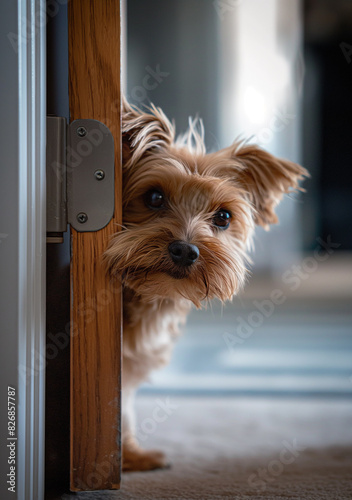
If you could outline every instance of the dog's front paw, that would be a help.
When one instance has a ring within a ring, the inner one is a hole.
[[[123,445],[122,464],[122,469],[124,472],[137,471],[143,471],[152,470],[160,468],[167,468],[171,466],[167,461],[164,453],[158,450],[145,450],[139,447],[137,443],[126,443]]]

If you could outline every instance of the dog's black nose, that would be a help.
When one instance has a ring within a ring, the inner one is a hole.
[[[171,257],[174,263],[184,267],[189,266],[193,264],[197,260],[199,256],[199,251],[198,247],[192,244],[182,241],[175,241],[169,245],[168,249]]]

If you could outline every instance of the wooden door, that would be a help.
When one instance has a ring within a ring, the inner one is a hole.
[[[121,222],[121,180],[120,105],[120,0],[73,0],[68,6],[69,50],[69,85],[70,119],[96,119],[107,125],[112,133],[115,147],[115,209],[113,218],[107,226],[96,232],[78,232],[71,228],[71,482],[71,490],[118,489],[120,482],[120,397],[121,363],[121,290],[106,274],[101,263],[101,258],[112,234],[116,232]]]

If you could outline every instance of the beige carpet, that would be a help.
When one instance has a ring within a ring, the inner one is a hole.
[[[352,402],[340,400],[274,399],[212,398],[171,398],[167,401],[165,396],[145,397],[138,399],[139,432],[145,447],[162,449],[167,452],[172,466],[169,470],[157,471],[146,473],[132,473],[123,475],[122,489],[118,492],[81,493],[77,495],[62,495],[63,500],[72,498],[89,499],[177,500],[236,499],[318,499],[337,500],[352,499]],[[166,406],[167,412],[154,408]]]

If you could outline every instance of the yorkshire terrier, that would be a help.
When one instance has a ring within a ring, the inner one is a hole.
[[[193,304],[200,309],[202,302],[216,297],[222,301],[231,299],[245,282],[247,256],[255,226],[259,225],[267,229],[278,221],[274,210],[284,194],[294,190],[301,190],[297,182],[308,174],[304,168],[287,160],[279,159],[253,144],[238,142],[217,152],[206,154],[202,121],[190,120],[189,132],[175,140],[175,128],[160,108],[152,106],[143,111],[123,101],[122,109],[123,165],[123,228],[113,238],[104,256],[110,272],[122,281],[124,289],[122,399],[122,434],[123,470],[147,470],[166,467],[167,463],[163,452],[139,448],[134,429],[133,396],[139,384],[146,379],[151,371],[168,363],[171,354],[173,343]]]

